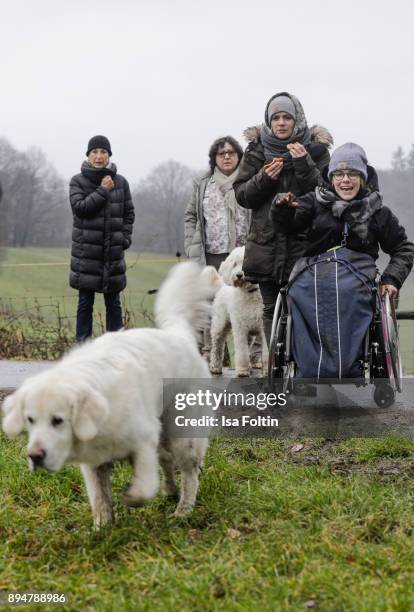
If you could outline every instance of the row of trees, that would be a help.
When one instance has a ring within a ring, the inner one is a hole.
[[[407,171],[414,171],[414,143],[413,143],[407,155],[401,146],[400,146],[393,152],[391,162],[392,169],[398,171],[402,172]]]
[[[37,245],[46,246],[69,246],[71,239],[72,217],[68,199],[68,184],[59,174],[40,149],[32,148],[26,152],[17,151],[5,138],[0,138],[0,178],[3,194],[0,204],[0,246],[24,247]],[[183,250],[183,209],[191,193],[194,171],[175,161],[167,161],[157,167],[133,188],[133,197],[136,207],[136,220],[133,237],[133,248],[140,251],[154,251],[171,253]]]
[[[67,188],[65,182],[40,149],[32,148],[26,152],[21,152],[16,149],[5,139],[0,138],[0,181],[2,186],[3,196],[1,202],[1,222],[4,223],[3,238],[7,246],[22,247],[28,245],[56,245],[67,244],[70,238],[70,214],[67,203]]]
[[[39,148],[33,148],[26,152],[17,151],[7,140],[0,138],[0,179],[3,189],[3,196],[0,206],[0,245],[22,247],[31,245],[52,246],[70,246],[72,219],[68,198],[68,185]],[[192,181],[197,172],[175,161],[168,161],[159,165],[133,188],[133,195],[136,211],[136,219],[133,236],[133,248],[138,251],[149,251],[170,253],[183,252],[183,217],[186,204],[191,196]],[[400,146],[392,155],[392,169],[379,171],[380,186],[385,198],[385,203],[389,204],[405,226],[409,236],[414,237],[414,218],[411,211],[414,187],[414,144],[406,156]]]

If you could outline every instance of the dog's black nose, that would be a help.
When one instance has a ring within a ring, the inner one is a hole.
[[[242,279],[243,277],[243,273],[237,273],[236,276],[238,279]]]
[[[29,453],[29,457],[33,463],[34,467],[42,467],[43,465],[43,461],[46,455],[46,454],[45,450],[41,449],[37,449],[39,450],[34,451],[31,453]]]

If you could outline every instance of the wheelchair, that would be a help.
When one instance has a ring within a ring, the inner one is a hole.
[[[371,279],[370,284],[365,283],[364,291],[370,291],[371,319],[357,351],[357,359],[355,363],[358,370],[358,375],[340,377],[324,381],[323,376],[312,377],[312,383],[326,383],[330,384],[353,383],[359,386],[373,385],[373,399],[379,408],[388,408],[394,403],[397,392],[402,392],[402,366],[399,345],[397,318],[405,319],[414,318],[414,313],[406,312],[397,313],[388,294],[380,297],[377,273],[375,281]],[[331,263],[338,264],[339,258],[328,257],[318,257],[306,258],[307,262],[298,274],[295,266],[287,285],[280,290],[275,307],[269,349],[269,358],[268,381],[269,388],[282,388],[284,393],[295,393],[295,389],[305,386],[301,380],[309,377],[301,376],[295,354],[299,357],[298,341],[295,342],[295,333],[304,331],[295,324],[294,308],[291,294],[297,279],[304,270],[312,271],[314,263]],[[307,357],[302,355],[302,362]],[[306,352],[306,346],[302,349]]]

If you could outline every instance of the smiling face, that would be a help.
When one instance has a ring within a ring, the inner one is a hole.
[[[271,128],[273,133],[277,138],[285,140],[290,138],[292,136],[295,124],[294,118],[289,114],[285,112],[279,112],[272,116],[271,123]]]
[[[89,162],[93,167],[98,168],[104,168],[108,165],[109,161],[109,154],[107,150],[101,148],[97,148],[91,150],[87,157]]]
[[[333,172],[331,178],[333,187],[335,191],[340,198],[346,201],[351,201],[356,197],[361,187],[361,176],[356,170],[345,170],[343,171],[339,171]]]

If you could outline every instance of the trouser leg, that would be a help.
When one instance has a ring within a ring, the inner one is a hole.
[[[93,309],[95,293],[92,291],[84,289],[79,289],[79,295],[77,311],[76,330],[76,342],[79,343],[83,342],[92,336],[93,322]]]
[[[106,331],[117,331],[123,327],[122,310],[119,291],[114,293],[105,293],[104,296],[106,311]]]

